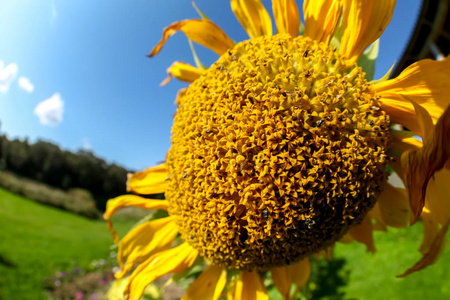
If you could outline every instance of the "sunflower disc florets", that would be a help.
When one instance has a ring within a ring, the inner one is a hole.
[[[346,233],[349,228],[359,223],[374,204],[387,175],[385,169],[389,139],[389,121],[359,67],[346,69],[343,58],[331,48],[304,37],[291,38],[288,34],[262,37],[240,43],[226,53],[201,77],[194,82],[179,98],[179,106],[174,120],[172,144],[167,160],[171,176],[166,196],[170,203],[169,213],[177,218],[183,238],[203,256],[217,264],[242,270],[261,269],[288,264],[326,248]]]

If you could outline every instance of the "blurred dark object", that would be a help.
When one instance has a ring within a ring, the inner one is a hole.
[[[396,65],[394,70],[391,75],[391,78],[395,78],[407,67],[413,63],[422,59],[430,58],[438,60],[441,60],[450,53],[450,0],[423,0],[420,13],[413,32],[400,60]]]

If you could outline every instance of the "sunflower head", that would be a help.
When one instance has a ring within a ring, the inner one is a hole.
[[[362,52],[377,41],[392,16],[396,0],[304,0],[303,7],[305,24],[303,36],[297,36],[300,22],[299,12],[295,0],[272,0],[272,6],[278,34],[273,36],[271,18],[260,0],[231,0],[231,8],[251,39],[236,44],[216,25],[201,13],[202,19],[176,21],[164,29],[162,38],[148,56],[157,55],[169,37],[178,31],[184,32],[189,39],[209,48],[221,56],[208,70],[198,63],[198,68],[184,62],[174,62],[168,69],[169,76],[165,84],[172,76],[192,84],[179,93],[172,134],[172,144],[165,163],[131,175],[127,182],[127,190],[139,194],[165,193],[166,200],[155,200],[128,194],[108,201],[105,217],[113,234],[110,218],[119,207],[133,205],[141,208],[167,210],[170,216],[145,222],[132,229],[120,242],[118,256],[121,271],[115,275],[120,278],[132,272],[124,292],[131,300],[140,298],[148,284],[165,274],[186,272],[206,259],[205,270],[191,285],[183,299],[218,299],[226,294],[229,299],[269,299],[265,284],[270,272],[273,283],[285,299],[294,299],[298,290],[305,284],[312,271],[308,255],[331,249],[336,241],[357,241],[365,244],[369,251],[374,251],[373,230],[409,226],[422,216],[425,229],[421,247],[422,259],[400,276],[406,276],[435,262],[445,245],[445,236],[450,226],[450,208],[448,198],[450,117],[449,99],[450,87],[450,58],[439,61],[425,60],[411,65],[396,78],[387,80],[388,75],[370,84],[360,67],[371,54]],[[386,164],[405,182],[408,192],[387,183]],[[392,130],[390,122],[408,128],[411,132]],[[172,248],[179,232],[183,242]],[[422,136],[423,143],[412,135]],[[330,44],[336,42],[337,50]]]
[[[366,213],[373,206],[386,178],[385,168],[389,138],[389,122],[361,69],[356,66],[348,71],[341,56],[330,47],[305,37],[293,38],[287,34],[255,38],[238,44],[226,53],[180,96],[178,110],[174,120],[172,143],[167,162],[171,176],[166,196],[170,203],[169,213],[176,216],[184,239],[203,256],[217,264],[239,269],[261,269],[288,264],[330,246],[353,226],[361,222]]]

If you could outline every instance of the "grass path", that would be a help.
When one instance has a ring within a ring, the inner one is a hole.
[[[94,221],[60,210],[39,204],[11,193],[0,188],[0,299],[4,300],[15,299],[46,299],[42,286],[43,279],[52,276],[55,271],[70,271],[73,267],[86,268],[92,260],[107,258],[110,252],[109,247],[114,243],[106,227],[106,223],[102,221]],[[115,224],[116,229],[122,234],[134,224],[130,221],[122,221]]]

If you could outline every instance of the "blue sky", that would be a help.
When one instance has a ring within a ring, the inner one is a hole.
[[[174,21],[198,17],[189,0],[130,0],[125,2],[116,0],[79,0],[75,1],[59,0],[1,0],[0,5],[0,108],[1,132],[12,138],[29,138],[32,142],[41,139],[51,141],[68,150],[89,149],[102,158],[133,170],[138,170],[154,165],[163,159],[170,146],[170,131],[175,110],[174,100],[178,90],[187,85],[173,80],[163,88],[158,85],[166,76],[166,70],[175,59],[194,64],[187,39],[181,32],[170,38],[159,55],[151,59],[146,56],[161,37],[163,28]],[[376,67],[375,79],[381,77],[400,56],[407,42],[420,7],[420,0],[398,0],[392,21],[383,35],[380,44],[380,54]],[[240,41],[248,38],[231,11],[229,0],[196,0],[197,6],[235,41]],[[196,50],[205,66],[213,63],[218,57],[211,51],[197,45]],[[271,10],[270,1],[263,1],[266,7]],[[300,8],[303,1],[297,1]]]

